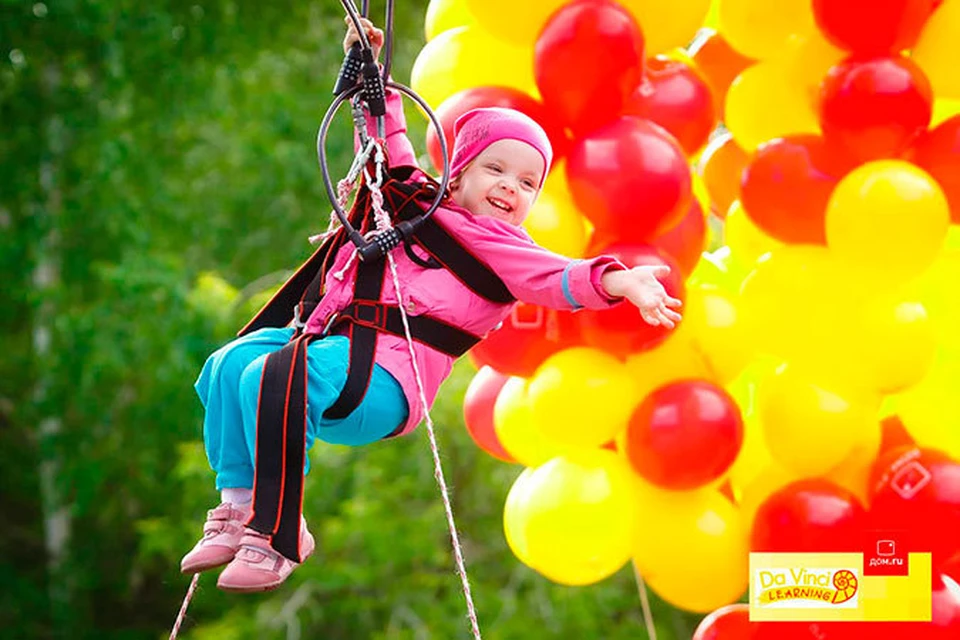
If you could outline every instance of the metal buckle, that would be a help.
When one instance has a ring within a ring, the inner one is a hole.
[[[306,323],[302,320],[301,315],[301,304],[299,303],[294,305],[293,314],[293,325],[297,332],[298,333],[302,331],[305,327]]]
[[[320,336],[327,336],[334,323],[339,316],[339,312],[334,312],[328,319],[324,326]]]

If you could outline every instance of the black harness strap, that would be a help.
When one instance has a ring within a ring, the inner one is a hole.
[[[257,417],[256,454],[252,512],[248,526],[268,536],[274,549],[292,561],[302,562],[299,542],[303,491],[303,474],[306,452],[305,442],[306,434],[307,387],[306,363],[307,349],[311,336],[300,336],[279,350],[268,355],[262,375]]]
[[[417,232],[414,241],[442,266],[446,268],[466,286],[478,295],[494,303],[507,304],[516,300],[503,282],[492,270],[431,217],[427,219]],[[416,200],[430,198],[430,192],[404,182],[393,180],[384,188],[385,201],[392,205],[392,210],[396,212],[396,218],[400,220],[409,220],[424,212]]]
[[[361,309],[369,309],[372,314],[368,323],[356,323],[351,325],[349,331],[350,350],[347,380],[337,400],[322,415],[329,419],[342,419],[351,413],[362,401],[372,375],[377,341],[379,333],[375,325],[376,306],[382,291],[385,267],[385,259],[374,263],[359,262],[354,293],[354,302],[371,303]]]
[[[444,321],[425,315],[416,316],[408,315],[407,320],[413,339],[434,349],[453,357],[460,357],[483,339]],[[401,311],[397,305],[363,301],[353,303],[339,313],[333,327],[345,321],[349,321],[356,325],[374,328],[401,337],[406,337]]]

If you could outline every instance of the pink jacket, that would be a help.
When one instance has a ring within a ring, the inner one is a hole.
[[[475,255],[495,271],[516,299],[554,309],[575,310],[580,308],[603,309],[618,303],[620,299],[609,299],[600,286],[600,276],[609,269],[624,269],[623,264],[611,257],[600,257],[588,260],[572,260],[537,246],[523,229],[490,217],[475,216],[460,207],[450,206],[437,209],[432,216]],[[444,269],[425,269],[418,266],[401,249],[392,251],[401,285],[400,298],[407,313],[411,315],[428,314],[478,336],[485,336],[502,322],[515,304],[496,304],[479,297]],[[409,406],[409,418],[400,433],[411,432],[423,419],[424,413],[406,339],[381,332],[378,339],[375,360],[400,383]],[[340,250],[326,278],[326,293],[308,320],[305,332],[320,334],[332,315],[346,307],[352,300],[357,260],[350,260],[355,248],[349,243]],[[392,166],[416,165],[415,155],[406,134],[406,126],[399,94],[389,90],[386,123],[386,149]],[[426,402],[432,405],[439,387],[450,373],[454,358],[414,341],[413,349],[421,376]],[[398,298],[388,269],[380,301],[389,304],[397,304]]]

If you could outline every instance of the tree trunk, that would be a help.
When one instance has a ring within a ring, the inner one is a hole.
[[[71,522],[70,510],[61,488],[62,461],[59,441],[63,425],[51,397],[51,389],[54,382],[54,372],[44,364],[56,358],[52,343],[54,336],[55,301],[61,285],[60,235],[59,229],[63,203],[60,181],[60,174],[64,153],[64,124],[61,116],[52,108],[43,131],[45,152],[39,166],[39,183],[42,195],[36,211],[45,232],[38,242],[32,285],[39,301],[35,308],[32,331],[32,342],[37,374],[34,399],[38,412],[37,435],[40,455],[39,474],[48,575],[47,580],[52,637],[67,637],[70,633],[72,591],[68,568]],[[42,82],[44,99],[50,105],[55,105],[61,82],[61,70],[57,64],[50,63],[44,71]]]

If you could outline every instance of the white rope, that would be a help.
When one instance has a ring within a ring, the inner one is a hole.
[[[168,640],[176,640],[182,624],[185,620],[188,607],[197,589],[200,573],[194,573],[175,622]]]
[[[408,348],[422,406],[434,464],[434,475],[440,490],[452,543],[457,569],[461,582],[473,635],[476,640],[482,640],[477,615],[473,601],[460,541],[455,522],[450,498],[443,471],[429,405],[426,399],[421,375],[413,347],[413,341],[401,293],[400,282],[392,252],[385,257],[389,262],[398,305],[400,310]],[[383,196],[379,189],[381,174],[379,161],[377,167],[377,179],[369,182],[372,205],[374,209],[377,228],[381,231],[391,227],[389,217],[382,208]]]

